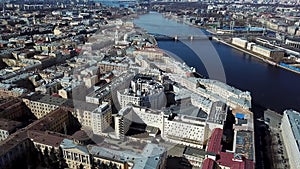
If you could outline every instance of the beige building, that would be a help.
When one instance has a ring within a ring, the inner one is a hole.
[[[72,140],[68,139],[64,139],[60,145],[63,151],[63,155],[69,168],[76,169],[80,167],[78,166],[82,166],[85,169],[91,169],[91,166],[90,155],[87,148],[78,144],[77,144]]]
[[[54,132],[46,131],[37,131],[31,130],[33,131],[28,131],[28,135],[29,139],[33,142],[34,146],[43,153],[47,147],[48,151],[49,153],[53,147],[55,151],[58,151],[60,145],[64,138],[69,138],[69,136]]]
[[[132,53],[136,56],[145,56],[150,60],[161,60],[164,55],[163,51],[158,48],[145,48],[141,50],[136,50]]]
[[[242,48],[246,48],[248,41],[246,39],[236,38],[232,38],[232,44],[233,44]]]
[[[256,53],[264,56],[270,58],[280,58],[284,57],[285,52],[283,50],[273,49],[272,49],[258,45],[253,45],[252,47],[252,51]]]
[[[93,111],[91,113],[91,127],[93,131],[94,134],[103,135],[105,131],[105,130],[109,128],[111,123],[112,123],[112,113],[111,106],[107,103],[103,103],[97,108]]]
[[[44,116],[50,112],[56,109],[60,106],[67,102],[67,100],[62,98],[47,95],[39,94],[32,94],[24,97],[23,100],[24,102],[27,106],[38,119]]]

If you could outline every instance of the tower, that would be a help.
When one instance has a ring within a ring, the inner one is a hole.
[[[116,45],[119,39],[118,29],[117,31],[116,29],[114,40],[115,40],[115,43]]]

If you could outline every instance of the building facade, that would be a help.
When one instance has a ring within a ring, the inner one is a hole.
[[[296,111],[292,110],[285,110],[284,113],[282,120],[281,125],[283,140],[287,153],[289,161],[290,167],[291,168],[297,168],[300,164],[300,117],[300,113]]]

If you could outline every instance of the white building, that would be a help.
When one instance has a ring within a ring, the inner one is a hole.
[[[101,164],[101,162],[102,162],[106,164],[112,163],[119,167],[117,168],[126,169],[164,169],[166,164],[166,159],[167,155],[166,150],[164,147],[154,144],[150,143],[147,143],[141,150],[137,151],[134,149],[127,149],[129,148],[123,149],[114,149],[106,147],[95,146],[91,145],[88,146],[88,150],[93,157],[96,164],[97,165]]]
[[[204,119],[182,115],[179,115],[174,117],[173,118],[171,114],[170,116],[164,116],[164,123],[162,131],[162,138],[170,142],[171,142],[197,148],[203,148],[204,141],[207,139],[207,129],[206,124]]]
[[[281,124],[282,133],[284,145],[285,145],[289,161],[290,167],[291,168],[298,168],[300,165],[300,113],[296,111],[292,110],[285,110],[284,113]]]
[[[90,155],[87,148],[84,146],[79,145],[74,143],[73,140],[68,139],[64,139],[60,145],[60,148],[61,146],[63,152],[63,156],[67,163],[69,168],[73,168],[74,169],[79,168],[80,165],[82,165],[84,169],[91,169],[91,166]]]
[[[191,77],[187,77],[174,74],[167,74],[171,80],[172,80],[179,83],[183,86],[192,91],[215,102],[216,101],[221,101],[234,108],[240,107],[246,109],[250,109],[251,107],[251,97],[250,92],[246,91],[242,91],[238,89],[221,82],[216,80],[206,79],[197,78]]]
[[[263,46],[257,45],[253,45],[252,47],[252,51],[259,54],[269,58],[279,57],[283,58],[281,57],[284,57],[285,52],[283,50],[275,49],[271,49]]]
[[[150,76],[145,75],[141,75],[139,74],[134,77],[130,84],[129,88],[127,88],[123,90],[117,91],[117,95],[119,103],[121,107],[122,108],[131,103],[137,106],[147,107],[149,108],[156,109],[160,109],[166,105],[167,100],[165,95],[163,86],[152,77]]]
[[[232,38],[232,44],[233,44],[240,47],[245,48],[246,48],[248,41],[244,39],[238,38]]]
[[[118,115],[115,118],[115,131],[118,138],[124,138],[125,134],[129,129],[132,122],[145,124],[148,126],[155,127],[160,129],[162,138],[167,141],[178,144],[180,144],[197,148],[202,148],[204,142],[208,137],[208,132],[205,118],[196,117],[180,114],[171,113],[169,110],[161,111],[152,110],[144,108],[128,106],[119,111]]]
[[[105,130],[109,128],[109,127],[112,122],[112,114],[111,107],[108,103],[104,103],[97,108],[91,113],[91,126],[94,134],[103,135]]]

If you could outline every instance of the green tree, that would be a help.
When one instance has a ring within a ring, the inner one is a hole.
[[[59,168],[59,162],[57,156],[57,154],[53,146],[50,151],[50,155],[49,158],[51,163],[50,163],[52,168],[56,168],[55,169]]]
[[[51,160],[50,160],[48,147],[45,147],[44,152],[44,157],[45,167],[47,167],[47,168],[51,166]]]

